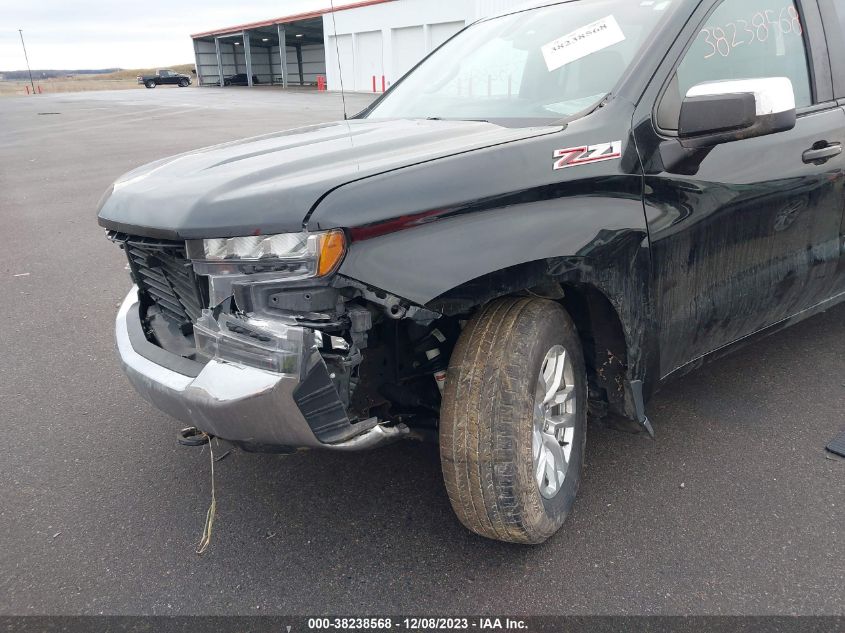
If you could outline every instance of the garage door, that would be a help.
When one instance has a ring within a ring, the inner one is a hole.
[[[361,32],[357,36],[357,49],[356,64],[357,76],[355,84],[355,91],[373,91],[373,77],[376,77],[377,89],[381,91],[381,78],[384,73],[383,66],[383,44],[381,31]]]
[[[343,86],[344,90],[355,90],[355,61],[353,52],[353,40],[352,35],[341,35],[336,37],[336,43],[334,35],[329,37],[329,46],[327,50],[327,54],[329,59],[329,64],[332,68],[333,76],[342,78]],[[342,61],[339,74],[338,71],[338,50]],[[334,84],[331,88],[338,91],[342,86]]]
[[[421,60],[425,54],[425,35],[423,26],[394,29],[392,33],[392,78],[394,82],[399,79],[409,70]]]
[[[449,22],[430,25],[430,32],[432,49],[436,48],[446,41],[459,31],[463,29],[465,25],[464,22]]]

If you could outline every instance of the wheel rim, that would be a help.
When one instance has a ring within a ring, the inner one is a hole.
[[[540,494],[547,499],[553,499],[562,488],[570,465],[575,436],[575,427],[578,417],[575,387],[575,374],[571,358],[563,346],[556,345],[548,351],[542,364],[536,388],[532,442],[534,475]]]

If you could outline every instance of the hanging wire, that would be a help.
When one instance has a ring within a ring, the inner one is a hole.
[[[212,529],[216,513],[216,496],[215,489],[214,466],[215,462],[212,445],[214,438],[210,438],[205,432],[203,436],[209,439],[208,446],[210,455],[211,471],[211,502],[207,514],[201,538],[197,546],[196,553],[201,556],[207,549],[211,543]]]

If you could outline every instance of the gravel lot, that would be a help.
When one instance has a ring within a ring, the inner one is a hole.
[[[161,89],[6,98],[0,101],[0,351],[0,426],[6,442],[0,462],[0,614],[366,614],[412,612],[418,614],[845,614],[845,461],[828,458],[822,447],[845,427],[845,307],[836,308],[666,387],[649,407],[658,441],[592,425],[581,497],[566,528],[543,547],[525,548],[486,541],[465,531],[453,517],[441,480],[436,448],[412,443],[354,455],[308,453],[287,457],[235,454],[217,464],[218,514],[212,547],[203,558],[194,554],[210,496],[208,453],[175,444],[176,423],[141,401],[121,374],[113,347],[112,318],[130,283],[122,253],[105,239],[95,220],[96,202],[114,177],[142,163],[204,145],[341,116],[338,95],[273,91]],[[358,94],[349,100],[359,110],[369,99]]]

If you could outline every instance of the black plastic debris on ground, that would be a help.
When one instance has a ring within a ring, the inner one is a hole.
[[[845,431],[841,435],[829,443],[826,448],[830,452],[845,458]]]

